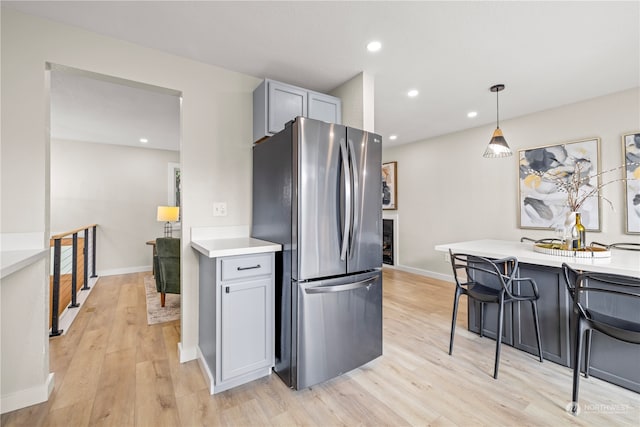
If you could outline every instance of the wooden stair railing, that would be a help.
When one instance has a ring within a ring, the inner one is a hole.
[[[50,337],[57,336],[63,333],[58,324],[60,315],[66,308],[77,308],[78,278],[79,272],[82,277],[83,283],[81,290],[89,290],[89,260],[91,259],[92,278],[96,277],[96,238],[97,224],[92,224],[66,232],[57,234],[50,237],[50,244],[53,249],[53,258],[52,263],[53,271],[50,277]],[[62,247],[71,245],[71,255],[65,255],[64,273],[63,270],[63,262]],[[81,251],[78,255],[78,248],[81,244]],[[77,237],[82,232],[83,238]],[[91,255],[89,252],[91,247]]]

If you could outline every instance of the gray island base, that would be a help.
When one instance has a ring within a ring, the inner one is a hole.
[[[538,305],[544,359],[572,368],[575,339],[575,326],[572,314],[573,306],[562,275],[561,265],[564,261],[576,270],[600,272],[640,277],[640,253],[628,251],[615,251],[609,259],[581,259],[534,253],[531,243],[491,240],[477,240],[436,246],[436,250],[463,253],[495,259],[514,256],[519,260],[519,276],[534,278],[541,294]],[[600,333],[593,332],[589,375],[640,393],[640,346],[616,340]],[[503,343],[537,356],[537,350],[531,310],[527,303],[515,303],[505,307]],[[495,340],[497,324],[497,306],[489,304],[485,308],[484,335]],[[468,304],[468,330],[479,333],[480,315],[479,304],[471,300]]]

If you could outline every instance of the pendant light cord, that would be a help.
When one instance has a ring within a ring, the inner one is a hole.
[[[496,112],[497,122],[497,127],[499,130],[499,104],[498,100],[499,94],[499,90],[496,90],[496,108],[497,114]]]

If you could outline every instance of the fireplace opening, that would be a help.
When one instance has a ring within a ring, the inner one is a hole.
[[[383,219],[383,246],[382,244],[383,252],[383,264],[394,265],[394,227],[393,220],[389,219]]]

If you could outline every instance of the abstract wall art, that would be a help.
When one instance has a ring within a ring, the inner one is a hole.
[[[582,223],[589,231],[600,231],[600,199],[598,190],[600,186],[600,138],[592,138],[583,140],[520,150],[518,170],[519,176],[519,220],[520,228],[544,229],[559,230],[566,226],[567,214],[573,210],[571,205],[577,206],[582,218]]]
[[[382,208],[388,210],[393,210],[397,209],[397,162],[382,163]]]
[[[640,131],[634,133],[623,135],[622,139],[623,145],[624,164],[625,190],[625,219],[626,225],[625,230],[627,234],[640,234]]]

